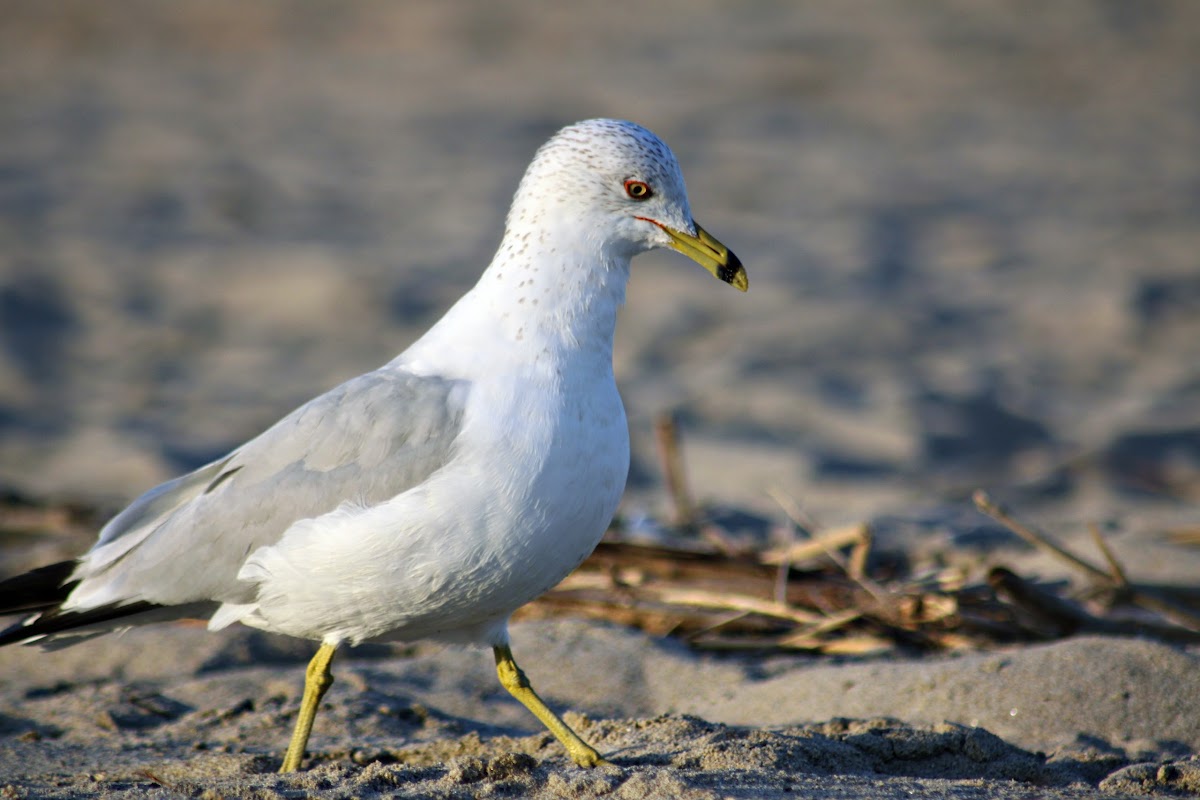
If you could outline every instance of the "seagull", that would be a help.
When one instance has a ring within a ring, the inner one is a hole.
[[[591,553],[611,521],[626,485],[630,437],[612,366],[614,331],[635,255],[657,248],[674,248],[741,292],[748,288],[746,272],[734,254],[693,220],[678,160],[666,144],[646,128],[622,120],[592,119],[564,127],[538,150],[516,190],[498,251],[475,285],[430,329],[392,362],[319,395],[220,459],[148,491],[104,525],[94,546],[76,560],[53,564],[0,582],[0,613],[28,615],[0,633],[0,644],[25,643],[52,649],[132,626],[188,618],[205,619],[211,631],[239,624],[320,643],[307,671],[298,717],[280,772],[299,770],[320,701],[332,683],[331,661],[339,646],[424,639],[492,647],[500,683],[544,724],[581,768],[605,761],[541,700],[511,653],[507,624],[511,614],[558,583]]]

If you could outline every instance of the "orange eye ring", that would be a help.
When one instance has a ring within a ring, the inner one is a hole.
[[[624,181],[624,187],[627,194],[630,198],[639,201],[643,201],[649,199],[653,194],[653,192],[648,184],[643,181],[632,179]]]

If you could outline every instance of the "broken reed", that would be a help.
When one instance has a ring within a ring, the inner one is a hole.
[[[1091,531],[1108,569],[1100,568],[999,508],[984,492],[974,495],[977,507],[1025,540],[1063,561],[1081,574],[1081,585],[1043,584],[999,564],[973,580],[964,569],[949,568],[903,575],[894,564],[871,575],[867,567],[872,543],[869,528],[862,524],[814,534],[785,548],[752,553],[721,545],[727,539],[713,533],[687,547],[649,546],[616,540],[603,542],[582,566],[553,590],[517,614],[522,619],[568,615],[607,620],[637,627],[655,635],[677,635],[698,648],[719,650],[802,651],[827,654],[864,655],[899,649],[954,650],[986,647],[1001,643],[1055,639],[1081,633],[1151,636],[1170,641],[1200,642],[1200,589],[1132,582],[1094,525]],[[781,503],[797,525],[807,524]]]

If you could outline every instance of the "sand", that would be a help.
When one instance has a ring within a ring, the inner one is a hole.
[[[1200,732],[1193,712],[1200,707],[1200,657],[1151,642],[1090,638],[955,658],[831,665],[789,659],[714,659],[618,626],[564,621],[516,625],[513,643],[533,681],[614,764],[589,773],[571,764],[554,740],[497,684],[486,652],[423,647],[400,655],[378,646],[364,658],[352,650],[339,664],[312,741],[309,772],[283,777],[273,775],[302,687],[304,648],[286,639],[251,632],[213,636],[195,628],[143,629],[48,656],[32,649],[0,650],[0,761],[14,796],[153,796],[162,790],[192,796],[279,795],[301,788],[332,797],[602,796],[775,797],[792,792],[817,796],[1094,796],[1095,792],[1200,791]]]
[[[979,486],[1098,562],[1088,529],[1095,522],[1135,580],[1195,586],[1200,553],[1166,534],[1200,526],[1200,102],[1200,6],[1187,0],[1135,3],[1070,0],[1029,7],[1003,2],[528,3],[8,2],[0,4],[0,482],[3,493],[86,508],[70,529],[0,538],[0,575],[79,553],[103,516],[148,487],[224,452],[319,391],[392,358],[469,286],[497,243],[508,198],[535,147],[563,123],[601,114],[635,119],[660,133],[680,155],[697,218],[746,262],[752,291],[738,296],[670,253],[637,261],[615,356],[635,449],[621,531],[654,540],[670,515],[654,453],[653,417],[676,413],[693,494],[732,536],[760,542],[790,535],[777,498],[786,493],[820,525],[871,522],[878,549],[922,563],[1002,564],[1047,581],[1079,578],[972,510],[968,495]],[[13,647],[0,651],[0,796],[659,797],[1077,797],[1200,792],[1200,651],[1146,640],[1090,637],[952,656],[910,653],[866,660],[692,653],[680,643],[594,622],[520,623],[515,652],[547,697],[569,709],[614,767],[579,772],[495,682],[486,652],[415,650],[347,653],[313,738],[314,769],[283,778],[272,775],[294,713],[309,646],[241,631],[215,636],[184,626],[137,631],[52,654]]]

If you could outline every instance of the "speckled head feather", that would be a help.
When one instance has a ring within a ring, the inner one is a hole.
[[[594,226],[593,230],[612,244],[628,243],[630,254],[669,244],[668,238],[643,218],[648,218],[694,234],[694,226],[681,169],[671,149],[651,131],[632,122],[612,119],[590,119],[563,128],[537,151],[515,194],[506,225],[510,231],[531,228]],[[650,187],[653,196],[640,202],[630,197],[626,190],[626,181],[642,181]]]

